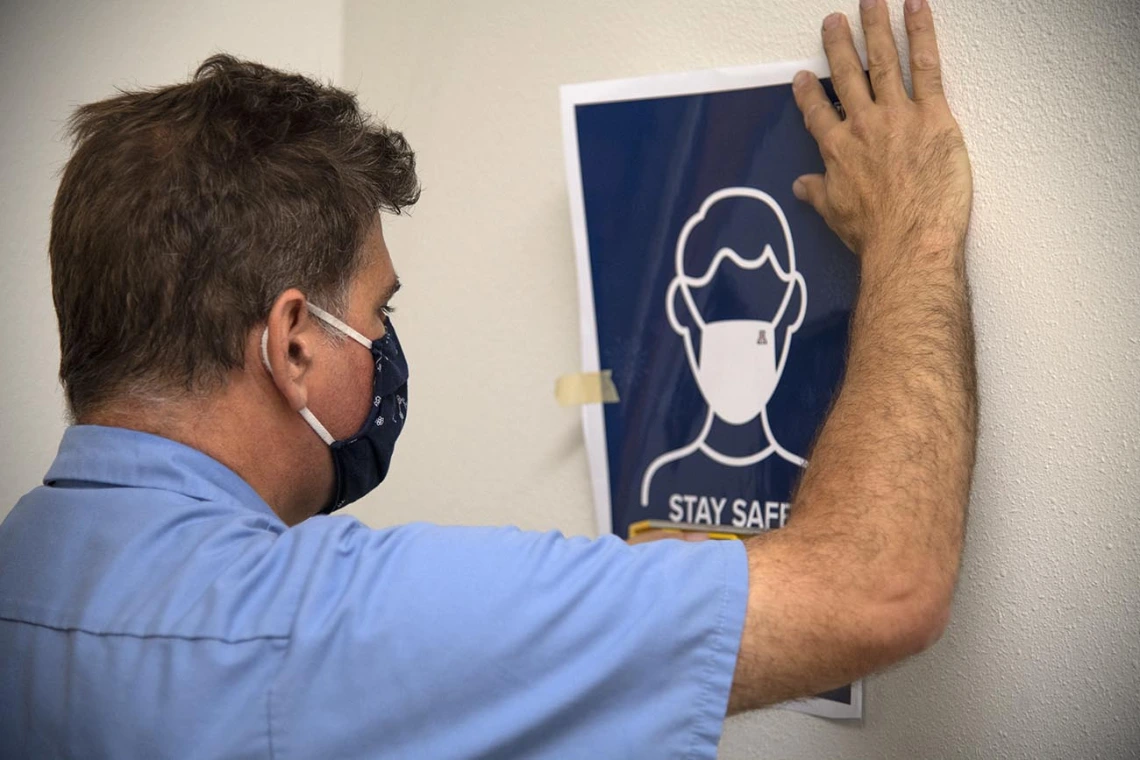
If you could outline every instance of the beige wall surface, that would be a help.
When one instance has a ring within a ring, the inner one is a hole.
[[[867,683],[865,726],[839,725],[785,711],[759,712],[730,720],[720,749],[723,758],[1035,758],[1134,757],[1140,750],[1140,259],[1140,126],[1140,11],[1134,2],[944,0],[936,3],[949,95],[966,133],[976,172],[977,196],[969,253],[979,342],[983,423],[967,550],[955,616],[946,637],[931,652]],[[565,83],[810,57],[819,53],[818,24],[830,9],[857,14],[857,3],[708,0],[441,2],[347,1],[345,77],[375,114],[404,130],[418,153],[426,193],[410,217],[390,221],[386,232],[405,285],[396,316],[412,364],[411,415],[389,483],[353,510],[374,526],[418,519],[459,523],[508,523],[587,534],[594,526],[578,413],[555,406],[553,379],[579,366],[576,284],[562,157],[557,87]]]
[[[70,148],[63,138],[63,124],[77,105],[114,95],[116,88],[150,87],[187,79],[201,61],[216,52],[226,52],[338,81],[342,55],[343,3],[336,1],[205,0],[199,3],[144,0],[0,2],[0,323],[0,355],[4,360],[0,378],[0,431],[0,518],[6,515],[20,495],[38,485],[54,457],[65,422],[62,392],[56,380],[59,357],[56,321],[51,299],[47,250],[51,204]]]

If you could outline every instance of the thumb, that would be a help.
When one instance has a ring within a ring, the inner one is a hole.
[[[824,215],[824,210],[826,203],[826,192],[823,174],[808,174],[799,177],[793,184],[793,192],[797,199],[804,201],[812,205],[819,214]]]

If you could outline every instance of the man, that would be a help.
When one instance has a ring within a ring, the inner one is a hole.
[[[743,542],[656,542],[633,548],[612,537],[591,541],[507,530],[410,526],[373,532],[350,518],[326,515],[382,481],[407,410],[408,363],[385,312],[398,284],[375,209],[399,210],[417,198],[412,154],[401,135],[365,122],[349,94],[223,56],[208,61],[190,83],[89,104],[75,116],[76,149],[60,183],[50,242],[53,288],[61,335],[61,377],[75,419],[42,486],[25,496],[0,528],[0,755],[7,757],[712,757],[725,715],[831,689],[922,650],[938,638],[946,623],[959,560],[976,425],[972,338],[963,252],[971,199],[970,163],[943,96],[931,12],[922,0],[907,0],[914,98],[905,92],[884,0],[862,2],[873,98],[842,15],[824,21],[823,40],[847,118],[842,122],[813,76],[797,77],[795,95],[825,159],[827,174],[801,177],[795,188],[862,258],[862,283],[852,329],[847,378],[813,449],[786,528]]]

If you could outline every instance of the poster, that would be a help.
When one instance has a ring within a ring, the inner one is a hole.
[[[647,520],[706,525],[719,532],[777,530],[788,518],[792,493],[842,375],[849,321],[857,286],[857,261],[810,206],[795,199],[790,188],[798,175],[823,171],[823,162],[794,101],[789,81],[802,67],[827,77],[825,61],[768,65],[565,86],[561,94],[566,167],[579,278],[582,366],[584,372],[611,371],[619,401],[581,407],[599,530],[627,537],[631,525]],[[862,689],[860,683],[786,706],[831,718],[861,718]]]

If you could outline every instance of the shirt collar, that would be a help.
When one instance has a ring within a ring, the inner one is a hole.
[[[276,516],[272,509],[249,484],[229,468],[199,450],[160,436],[122,428],[93,425],[74,425],[65,430],[56,458],[44,478],[44,484],[50,486],[59,481],[74,481],[126,487],[146,488],[171,491],[204,501],[228,503]]]

